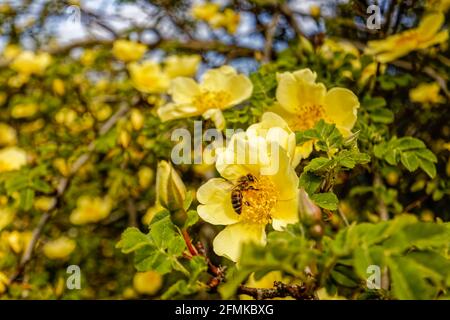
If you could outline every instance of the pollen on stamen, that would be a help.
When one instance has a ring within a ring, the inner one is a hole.
[[[205,91],[196,96],[193,100],[193,104],[200,110],[205,111],[211,109],[222,109],[227,106],[231,98],[230,94],[224,91],[216,91],[218,92],[210,91]]]
[[[242,191],[243,198],[242,201],[242,208],[241,219],[248,223],[261,224],[265,225],[271,222],[271,213],[277,201],[277,191],[274,185],[269,178],[262,176],[252,183],[252,189]]]
[[[297,117],[294,117],[290,122],[290,126],[295,130],[304,131],[313,128],[318,121],[322,119],[326,120],[326,114],[324,108],[320,105],[304,105],[299,107],[297,113]]]

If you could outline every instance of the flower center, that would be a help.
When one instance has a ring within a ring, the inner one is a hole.
[[[409,43],[410,42],[417,42],[418,36],[418,32],[414,30],[408,30],[410,31],[406,31],[400,35],[399,36],[398,40],[396,41],[396,45],[399,46],[401,46]]]
[[[313,128],[318,121],[322,119],[326,120],[326,116],[324,108],[320,105],[305,105],[298,107],[297,115],[290,120],[289,123],[290,127],[295,131],[302,131],[307,130]]]
[[[259,224],[265,225],[271,222],[271,212],[275,205],[277,200],[277,191],[274,185],[270,180],[270,179],[264,176],[260,176],[259,178],[254,178],[252,182],[247,180],[240,182],[239,188],[240,188],[242,195],[241,221],[248,223]]]
[[[205,91],[194,97],[193,103],[199,110],[204,111],[211,109],[222,109],[227,106],[231,99],[231,95],[224,91]]]

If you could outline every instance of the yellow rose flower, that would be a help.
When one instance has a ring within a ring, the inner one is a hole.
[[[31,51],[23,51],[14,59],[10,66],[14,70],[20,73],[28,75],[34,74],[39,75],[43,74],[46,68],[50,65],[51,61],[51,56],[47,53],[35,53]]]
[[[0,123],[0,146],[15,145],[17,142],[17,137],[16,130],[10,126],[4,123]]]
[[[387,37],[386,39],[380,40],[369,41],[368,46],[367,53],[376,55],[376,59],[381,63],[385,63],[393,61],[413,51],[427,48],[434,45],[446,42],[448,38],[448,30],[439,31],[446,20],[442,13],[432,13],[424,17],[417,28],[410,29],[400,33]]]
[[[439,84],[435,82],[432,83],[420,83],[417,87],[410,90],[409,95],[411,101],[414,102],[426,104],[430,103],[431,104],[445,103],[445,98],[439,94],[440,90]]]
[[[0,173],[9,171],[18,170],[27,163],[27,155],[25,151],[17,147],[7,147],[0,150]]]
[[[309,9],[310,14],[313,18],[318,19],[320,17],[321,13],[321,7],[317,5],[311,5]]]
[[[301,159],[301,155],[297,152],[295,134],[289,127],[286,121],[275,113],[267,112],[262,115],[261,121],[250,126],[249,127],[246,132],[249,137],[261,137],[270,142],[276,142],[286,151],[290,158],[293,167],[296,167]]]
[[[182,77],[193,77],[197,72],[199,65],[201,61],[201,56],[197,55],[183,55],[181,56],[175,55],[168,57],[165,61],[165,66],[164,70],[167,75],[171,78]]]
[[[93,223],[100,221],[108,217],[112,208],[112,203],[111,199],[107,197],[103,198],[100,197],[82,196],[78,200],[76,209],[71,212],[70,219],[71,223],[78,225]]]
[[[134,87],[138,90],[142,92],[149,93],[162,93],[166,91],[169,86],[170,80],[167,74],[162,71],[160,65],[155,62],[147,60],[139,64],[137,63],[133,63],[129,64],[128,68]]]
[[[52,88],[54,93],[60,96],[63,96],[65,93],[65,88],[64,81],[58,78],[56,79],[54,79],[52,83]]]
[[[163,282],[163,278],[158,272],[152,271],[145,272],[140,272],[136,273],[133,279],[133,286],[136,291],[140,294],[149,295],[154,295],[161,289]]]
[[[13,106],[11,112],[11,116],[16,119],[32,117],[33,116],[38,112],[39,108],[38,104],[32,103],[22,103]]]
[[[356,95],[348,89],[336,87],[328,91],[322,83],[315,83],[317,75],[309,69],[303,69],[292,73],[286,72],[277,75],[278,85],[276,92],[276,96],[278,103],[272,110],[283,118],[288,123],[290,128],[295,131],[302,131],[313,128],[318,121],[322,119],[329,123],[334,123],[339,130],[345,135],[349,135],[357,119],[357,110],[360,104]]]
[[[143,44],[132,41],[126,40],[120,39],[122,40],[116,40],[113,45],[113,54],[116,58],[125,62],[129,62],[136,61],[142,58],[145,53],[147,49],[147,46]]]
[[[227,109],[236,105],[251,97],[253,86],[249,78],[241,74],[237,74],[236,70],[229,66],[223,66],[219,68],[208,70],[203,76],[200,84],[191,78],[179,77],[172,81],[169,90],[173,102],[165,105],[158,109],[158,114],[162,121],[167,121],[176,119],[202,115],[206,118],[211,118],[215,122],[218,129],[223,129],[225,125],[221,110]]]
[[[302,131],[313,128],[320,119],[336,125],[343,135],[347,136],[351,134],[351,130],[356,122],[359,103],[357,96],[348,89],[336,87],[328,91],[322,83],[315,83],[317,75],[309,69],[303,69],[292,73],[286,72],[277,75],[278,85],[276,92],[277,104],[271,109],[285,120],[293,131]],[[308,157],[312,151],[313,146],[313,142],[308,142],[300,146],[296,147],[295,153],[296,155],[295,159]]]
[[[194,5],[191,11],[193,17],[199,20],[203,20],[207,21],[209,20],[216,15],[219,11],[220,7],[218,4],[214,3],[207,3],[203,4],[198,4]]]
[[[43,251],[46,257],[53,260],[61,259],[65,259],[76,249],[76,244],[73,240],[66,237],[61,237],[45,244],[43,248]]]
[[[249,137],[245,132],[234,134],[226,148],[218,150],[216,165],[217,170],[223,178],[212,178],[197,190],[197,199],[200,204],[197,209],[199,216],[208,223],[226,226],[214,239],[213,246],[215,253],[235,261],[239,259],[242,244],[250,242],[264,245],[266,240],[265,229],[269,223],[277,230],[281,230],[288,224],[298,222],[297,210],[298,202],[298,178],[285,151],[276,143],[271,143],[261,137]]]

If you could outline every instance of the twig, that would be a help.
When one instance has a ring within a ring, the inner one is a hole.
[[[280,15],[277,11],[273,16],[271,21],[266,31],[266,42],[264,48],[264,59],[263,57],[264,62],[269,62],[271,59],[273,48],[273,42],[276,31],[277,26],[280,18]]]
[[[281,12],[285,15],[289,22],[292,27],[297,35],[297,37],[305,37],[304,33],[303,32],[300,28],[296,20],[295,15],[294,13],[286,3],[283,3],[280,7]]]
[[[317,299],[313,292],[303,285],[289,284],[285,284],[275,280],[273,288],[254,288],[242,285],[238,289],[238,294],[245,294],[250,296],[257,300],[279,298],[286,297],[290,296],[298,300],[313,300]]]

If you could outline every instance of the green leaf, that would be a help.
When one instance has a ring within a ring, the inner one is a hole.
[[[405,152],[401,153],[401,161],[405,168],[411,172],[415,171],[419,166],[419,160],[415,153],[410,151],[411,152]]]
[[[48,183],[44,181],[39,179],[35,179],[32,183],[32,187],[37,191],[48,194],[49,192],[50,194],[53,190],[53,188]]]
[[[126,254],[134,251],[144,246],[153,244],[149,236],[144,234],[135,227],[131,227],[126,229],[122,234],[121,239],[116,245],[116,247],[121,249],[122,252]]]
[[[188,228],[196,224],[199,218],[197,211],[193,210],[191,210],[187,212],[187,217],[184,226],[184,228]]]
[[[377,123],[388,124],[392,123],[394,120],[394,114],[391,110],[387,109],[377,109],[370,112],[370,116],[373,122]]]
[[[327,169],[331,165],[333,161],[327,158],[323,157],[319,157],[311,160],[309,164],[304,168],[304,172],[313,171],[323,171]]]
[[[315,202],[316,204],[322,208],[330,210],[336,210],[338,205],[339,200],[335,194],[331,192],[327,192],[329,193],[320,193],[314,194],[311,196],[311,200]]]
[[[20,191],[20,208],[26,211],[30,210],[32,208],[34,200],[35,194],[34,190],[30,188],[25,188]]]
[[[317,190],[322,182],[322,177],[318,176],[311,172],[303,172],[300,176],[299,182],[299,186],[300,188],[304,188],[306,192],[310,195],[314,194]]]
[[[436,175],[436,169],[435,165],[431,161],[423,159],[419,159],[419,165],[421,169],[425,171],[425,172],[430,178],[434,178]]]

